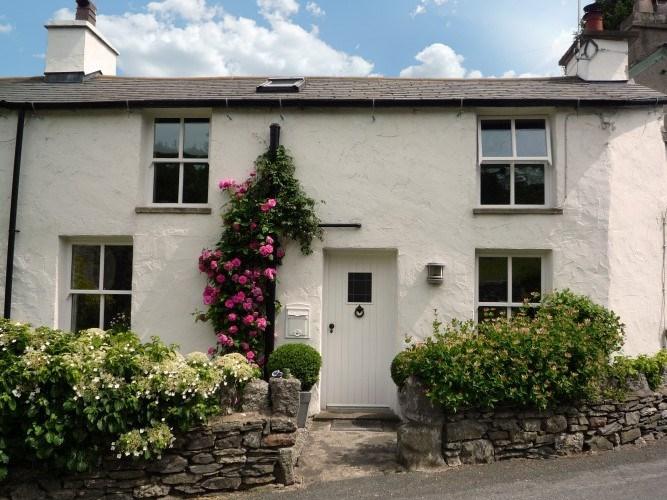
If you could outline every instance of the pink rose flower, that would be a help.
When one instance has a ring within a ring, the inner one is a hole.
[[[252,338],[253,338],[257,337],[258,333],[257,331],[253,330],[254,331],[251,331],[247,334]]]
[[[255,353],[253,351],[249,351],[246,353],[246,357],[249,361],[253,361],[255,358]]]
[[[270,245],[273,245],[274,241],[272,237],[271,236],[267,236],[266,239],[266,243]]]
[[[227,299],[224,303],[225,307],[229,309],[233,309],[235,305],[234,301],[231,299]]]
[[[233,268],[234,267],[232,262],[230,261],[223,263],[223,268],[228,272],[232,270]]]
[[[232,258],[231,264],[232,262],[233,267],[236,268],[240,267],[242,262],[241,261],[238,257],[233,259]]]
[[[259,251],[260,255],[264,256],[262,257],[267,257],[272,254],[274,249],[272,245],[267,244],[267,245],[260,246]]]
[[[239,278],[238,274],[233,274],[231,278],[234,283],[237,283],[238,282],[238,278]]]
[[[266,319],[262,317],[263,318],[258,318],[256,322],[258,328],[263,331],[266,329],[267,325],[267,321]]]
[[[241,285],[246,285],[248,282],[248,278],[245,276],[243,275],[238,277],[238,283]]]
[[[211,357],[215,354],[217,350],[216,348],[212,346],[213,347],[209,347],[208,351],[208,355]]]
[[[251,291],[252,295],[257,296],[262,294],[262,290],[258,287],[253,287]]]
[[[220,181],[219,181],[218,185],[220,190],[228,189],[234,186],[236,182],[232,179],[224,179]]]
[[[254,321],[254,316],[252,315],[246,315],[243,320],[243,323],[246,325],[251,325]]]
[[[253,303],[251,302],[244,302],[242,308],[246,311],[251,311],[253,308]]]
[[[210,267],[212,270],[216,270],[218,266],[218,262],[216,260],[212,260],[210,263]]]
[[[240,223],[236,222],[232,224],[232,227],[235,232],[239,232],[241,228],[241,227]]]
[[[220,284],[224,283],[226,280],[225,276],[221,274],[218,274],[215,279],[216,279],[216,282]]]
[[[237,315],[234,313],[230,313],[227,317],[227,319],[231,322],[235,322],[237,319]]]
[[[266,202],[269,208],[275,208],[277,205],[277,201],[274,199],[268,199]]]
[[[262,303],[264,301],[264,297],[262,295],[258,295],[255,299],[257,302]]]
[[[268,268],[264,270],[264,276],[268,278],[270,280],[274,280],[276,276],[277,272],[276,269],[272,268]]]
[[[251,222],[250,226],[250,230],[253,231],[259,226],[254,222]]]
[[[241,349],[245,351],[249,351],[250,350],[250,346],[249,344],[245,342],[241,342],[240,345]]]
[[[238,327],[234,325],[231,325],[228,330],[230,334],[234,335],[234,334],[238,333]]]

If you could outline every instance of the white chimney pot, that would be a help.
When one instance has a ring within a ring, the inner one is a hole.
[[[119,53],[113,46],[93,25],[86,21],[73,20],[71,21],[53,21],[46,25],[48,32],[48,41],[45,74],[78,74],[87,75],[98,72],[108,76],[116,76],[117,66],[117,58]]]

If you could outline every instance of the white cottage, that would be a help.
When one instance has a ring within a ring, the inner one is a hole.
[[[257,156],[267,149],[269,124],[280,123],[283,143],[294,156],[300,181],[311,196],[325,202],[317,207],[323,221],[332,225],[309,257],[290,247],[280,274],[278,297],[284,306],[276,322],[276,342],[308,342],[324,354],[320,406],[395,407],[395,391],[389,376],[389,363],[407,335],[428,336],[435,308],[442,319],[472,319],[489,309],[508,315],[531,293],[567,287],[615,310],[627,325],[626,353],[652,353],[665,344],[665,211],[667,207],[667,172],[662,127],[665,95],[627,81],[627,42],[617,33],[585,32],[562,60],[568,75],[560,78],[461,80],[370,78],[132,78],[115,76],[117,51],[94,26],[94,13],[83,7],[76,21],[50,23],[45,76],[0,79],[0,226],[9,228],[9,238],[0,238],[0,299],[13,319],[63,328],[106,327],[117,312],[131,314],[132,328],[146,339],[153,334],[181,345],[184,351],[205,350],[215,341],[210,326],[193,322],[205,280],[197,268],[197,254],[216,243],[221,226],[219,212],[224,200],[215,184],[223,177],[245,178]],[[428,274],[430,263],[442,264],[442,281]]]

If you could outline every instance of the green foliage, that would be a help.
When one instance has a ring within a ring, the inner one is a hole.
[[[479,324],[455,322],[443,327],[436,319],[433,336],[407,350],[396,363],[400,365],[398,381],[404,380],[407,374],[417,376],[427,389],[430,398],[452,413],[467,407],[490,408],[500,405],[545,408],[561,403],[586,399],[596,395],[607,374],[609,357],[622,346],[623,326],[615,314],[585,297],[576,295],[569,291],[561,291],[546,297],[532,319],[527,309],[510,320],[499,319]]]
[[[224,357],[211,362],[204,353],[194,353],[185,358],[176,351],[175,346],[166,346],[155,338],[143,345],[132,332],[89,330],[76,334],[47,328],[35,328],[0,318],[0,409],[0,478],[6,475],[8,460],[41,461],[53,468],[84,471],[94,467],[100,458],[113,450],[117,455],[147,458],[158,456],[172,443],[172,429],[187,429],[220,410],[218,390],[225,383],[243,385],[249,378],[258,374],[257,367],[249,364],[241,357],[246,366],[239,370],[235,364],[223,366]]]
[[[393,358],[390,369],[393,382],[399,387],[403,385],[405,381],[410,375],[412,350],[407,350],[401,352]]]
[[[620,382],[620,386],[624,387],[628,380],[640,374],[645,375],[651,389],[655,390],[662,385],[662,377],[663,371],[667,369],[667,350],[663,350],[652,356],[641,355],[636,358],[621,356],[616,357],[610,367],[610,377]]]
[[[268,370],[271,372],[278,370],[284,372],[289,371],[291,375],[300,380],[304,391],[310,390],[315,383],[317,383],[322,362],[321,355],[311,346],[304,344],[285,344],[276,349],[269,359],[268,364]]]
[[[634,0],[597,0],[597,3],[601,5],[603,10],[604,21],[605,29],[610,30],[619,30],[621,24],[626,18],[632,14],[634,5]]]

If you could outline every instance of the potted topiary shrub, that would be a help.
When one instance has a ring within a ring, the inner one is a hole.
[[[305,344],[298,343],[296,344],[285,344],[274,351],[269,358],[268,363],[268,369],[270,373],[278,371],[283,374],[289,374],[297,379],[301,382],[300,405],[296,423],[300,427],[304,427],[307,419],[309,406],[311,398],[311,389],[318,381],[322,361],[320,353],[312,347]]]

